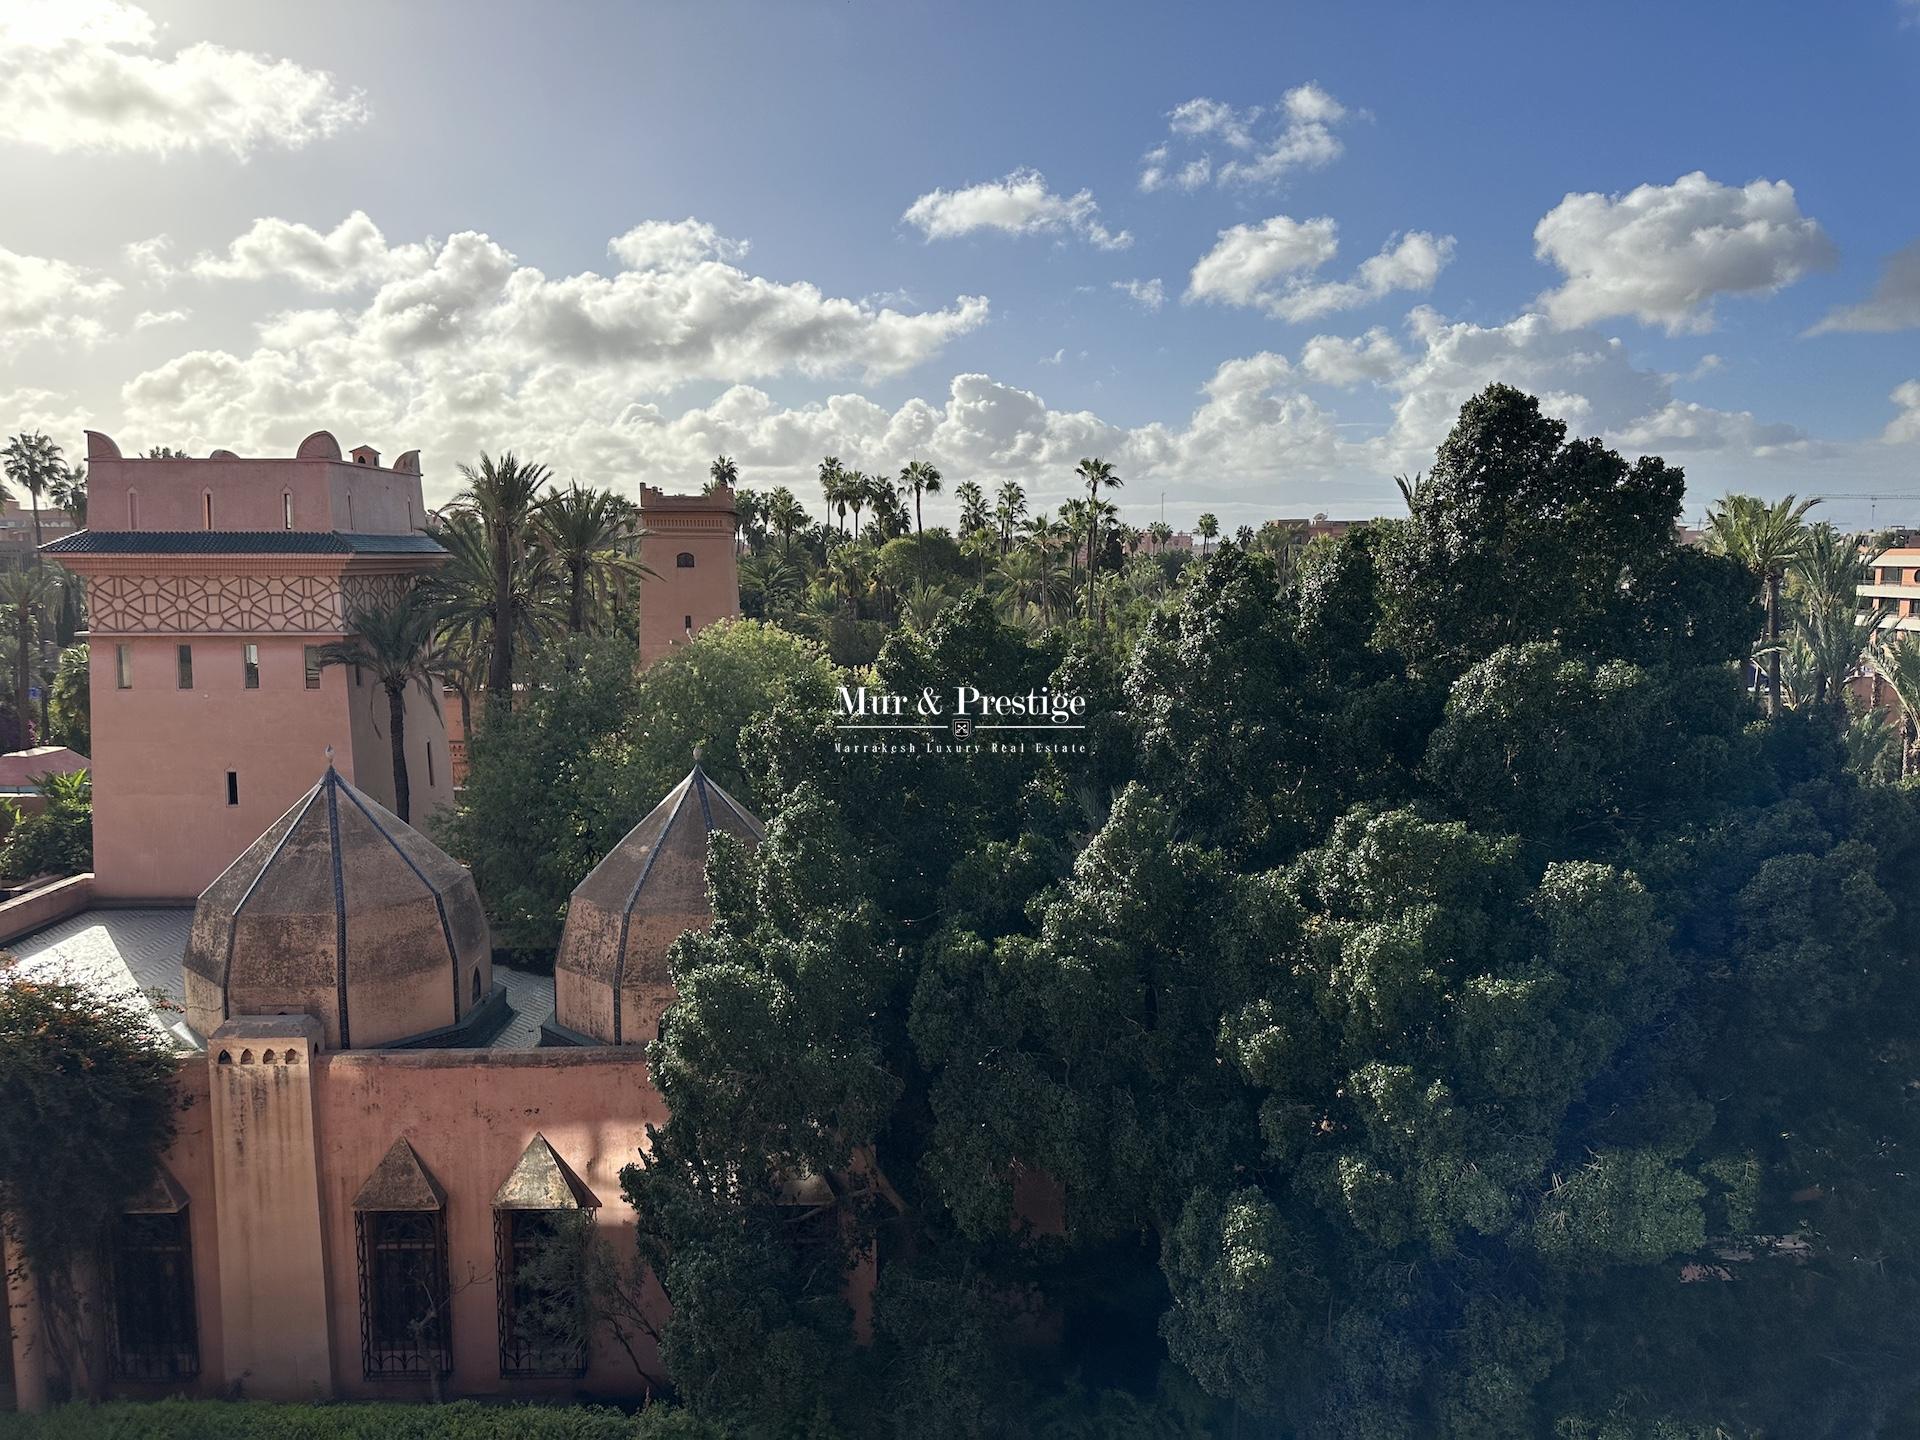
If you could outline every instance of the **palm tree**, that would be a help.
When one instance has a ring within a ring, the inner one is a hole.
[[[1206,558],[1209,544],[1219,533],[1219,523],[1216,516],[1210,512],[1201,515],[1196,525],[1197,532],[1201,535],[1203,542],[1202,557]]]
[[[902,493],[887,476],[875,474],[868,477],[867,487],[869,502],[873,509],[872,526],[876,532],[876,543],[883,543],[887,540],[909,533],[912,528],[907,515]]]
[[[510,451],[496,459],[483,454],[478,468],[463,464],[459,467],[468,487],[454,500],[455,507],[474,516],[484,530],[489,548],[493,615],[487,690],[497,698],[511,700],[516,627],[512,622],[516,565],[524,555],[541,488],[550,476],[546,466],[520,463]]]
[[[1410,514],[1416,514],[1424,485],[1424,472],[1416,472],[1411,478],[1400,474],[1394,477],[1395,483]]]
[[[900,474],[900,481],[913,496],[915,529],[916,533],[923,530],[921,507],[922,495],[941,494],[943,478],[940,471],[930,462],[915,460],[905,465]]]
[[[1024,490],[1018,483],[1008,480],[997,488],[994,518],[999,525],[1002,553],[1008,548],[1013,531],[1027,514],[1027,502]]]
[[[818,468],[819,480],[828,514],[836,514],[843,528],[847,509],[848,493],[847,478],[838,456],[829,456],[822,459]]]
[[[738,466],[731,457],[723,454],[710,463],[709,472],[708,493],[719,487],[736,488],[738,478]]]
[[[782,539],[783,554],[790,555],[792,535],[806,526],[808,518],[803,507],[791,490],[784,486],[778,486],[766,496],[766,521]]]
[[[483,522],[471,511],[450,510],[442,519],[428,522],[427,533],[448,552],[448,558],[426,580],[427,593],[440,614],[444,634],[449,643],[463,644],[484,657],[489,691],[497,631],[505,627],[513,645],[532,644],[560,627],[555,600],[554,559],[544,547],[522,546],[511,558],[504,602],[499,598],[494,571],[494,546]]]
[[[405,749],[405,705],[408,688],[418,683],[439,715],[439,704],[433,681],[440,667],[435,655],[439,616],[430,602],[415,590],[386,605],[354,610],[348,621],[349,637],[321,648],[321,665],[356,665],[370,671],[387,697],[389,734],[395,799],[394,812],[402,821],[410,823],[410,784]]]
[[[87,523],[87,501],[88,497],[85,465],[68,466],[49,486],[49,494],[55,504],[64,510],[75,528],[85,528]]]
[[[1876,667],[1892,690],[1901,708],[1901,773],[1903,777],[1912,773],[1916,738],[1920,738],[1920,659],[1920,635],[1913,632],[1899,632],[1880,649]]]
[[[843,473],[844,497],[853,514],[852,534],[856,541],[860,538],[862,509],[874,499],[873,478],[864,472],[856,470]]]
[[[1173,532],[1170,525],[1163,521],[1154,521],[1147,528],[1147,533],[1153,540],[1157,549],[1164,549],[1170,544]]]
[[[804,571],[784,556],[754,555],[746,558],[738,565],[743,608],[756,619],[779,620],[789,615],[806,588]]]
[[[956,485],[954,493],[959,505],[958,529],[962,536],[989,527],[991,521],[984,491],[976,482],[969,480]]]
[[[1738,561],[1754,575],[1763,592],[1766,611],[1766,632],[1771,714],[1781,709],[1781,589],[1784,577],[1805,543],[1804,515],[1819,501],[1815,498],[1796,504],[1792,494],[1770,506],[1751,496],[1728,495],[1709,511],[1707,534],[1708,548]]]
[[[1083,458],[1076,468],[1076,475],[1086,483],[1088,495],[1087,528],[1087,619],[1090,624],[1093,619],[1094,582],[1098,564],[1097,545],[1098,541],[1097,528],[1102,518],[1097,509],[1100,488],[1104,487],[1110,490],[1119,488],[1124,484],[1107,461],[1096,458]]]
[[[1864,555],[1855,539],[1823,521],[1807,528],[1803,547],[1789,569],[1787,596],[1792,613],[1793,654],[1800,662],[1800,697],[1817,705],[1841,698],[1846,682],[1857,670],[1878,629],[1890,614],[1884,608],[1862,616],[1859,589],[1872,581],[1876,557]]]
[[[566,633],[576,636],[586,631],[589,603],[603,610],[612,584],[654,578],[654,572],[638,560],[631,543],[645,536],[634,528],[627,506],[612,492],[583,487],[576,482],[564,491],[549,492],[535,507],[534,542],[551,556],[566,580]]]
[[[0,573],[0,626],[9,640],[13,658],[14,707],[19,733],[19,748],[26,749],[32,744],[29,706],[35,649],[47,607],[56,595],[56,583],[46,571],[37,568]]]
[[[42,432],[28,432],[14,435],[0,453],[0,462],[8,479],[26,489],[31,501],[36,551],[35,564],[41,563],[38,548],[42,540],[39,507],[40,495],[67,474],[61,448]],[[0,500],[8,498],[0,492]]]

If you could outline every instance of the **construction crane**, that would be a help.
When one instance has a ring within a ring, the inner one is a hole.
[[[1910,490],[1894,492],[1824,492],[1817,497],[1822,500],[1869,500],[1869,529],[1877,529],[1877,505],[1880,500],[1895,500],[1920,501],[1920,491]]]

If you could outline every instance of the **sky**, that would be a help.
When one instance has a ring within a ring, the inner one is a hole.
[[[122,446],[285,455],[316,428],[393,454],[420,448],[430,504],[459,488],[458,464],[507,449],[595,486],[697,488],[716,453],[733,455],[748,486],[789,485],[817,511],[819,458],[886,474],[928,458],[948,480],[927,520],[950,519],[955,482],[1021,482],[1036,509],[1059,504],[1083,455],[1111,461],[1130,522],[1393,513],[1396,476],[1425,468],[1463,399],[1493,380],[1527,388],[1576,432],[1685,467],[1690,519],[1727,490],[1825,495],[1834,520],[1920,523],[1920,0],[1539,5],[737,0],[245,4],[195,0],[0,0],[0,430],[45,429],[77,459],[91,427]]]

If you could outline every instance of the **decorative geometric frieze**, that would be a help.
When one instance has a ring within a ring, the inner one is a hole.
[[[398,573],[337,576],[322,574],[244,575],[137,575],[109,573],[89,576],[88,599],[90,627],[102,633],[328,633],[343,630],[347,616],[359,609],[384,607],[401,597],[414,582],[413,575]]]

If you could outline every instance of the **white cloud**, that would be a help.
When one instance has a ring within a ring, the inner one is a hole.
[[[98,312],[121,288],[115,280],[60,260],[18,254],[0,246],[0,352],[17,349],[34,340],[92,342],[104,334]]]
[[[290,443],[316,425],[338,423],[362,432],[409,436],[407,446],[436,447],[448,463],[488,445],[571,450],[574,430],[592,418],[603,425],[640,406],[640,397],[702,380],[730,383],[783,375],[882,379],[908,371],[987,319],[987,301],[963,296],[944,309],[911,313],[822,294],[816,286],[756,276],[715,257],[744,251],[696,221],[631,230],[611,247],[643,267],[549,278],[484,235],[469,232],[411,247],[313,245],[312,231],[288,250],[261,251],[276,264],[295,254],[310,282],[338,292],[337,278],[406,253],[410,263],[352,305],[276,313],[257,326],[258,346],[247,354],[194,350],[135,377],[122,388],[129,420],[195,444],[264,448]],[[276,226],[265,233],[283,239],[296,227]]]
[[[1195,264],[1190,277],[1187,298],[1246,306],[1256,304],[1275,279],[1312,270],[1331,259],[1338,250],[1337,227],[1333,219],[1322,217],[1302,222],[1280,214],[1256,225],[1241,224],[1219,232],[1215,246]]]
[[[150,285],[163,287],[172,281],[177,272],[166,255],[171,247],[170,237],[165,234],[158,234],[147,239],[127,243],[123,248],[123,254],[129,268],[136,277]]]
[[[1363,381],[1384,382],[1402,371],[1406,361],[1400,347],[1384,328],[1375,326],[1360,337],[1316,336],[1306,342],[1301,354],[1300,369],[1310,379],[1319,383],[1342,387],[1354,386]]]
[[[1134,302],[1149,311],[1158,311],[1165,304],[1165,294],[1163,282],[1160,278],[1144,279],[1136,278],[1112,282],[1112,288],[1125,294]]]
[[[1338,249],[1337,226],[1326,216],[1303,222],[1281,215],[1256,225],[1238,225],[1221,232],[1214,247],[1196,263],[1190,277],[1187,299],[1254,307],[1293,323],[1376,301],[1395,291],[1427,291],[1452,256],[1454,239],[1416,230],[1391,240],[1381,252],[1362,263],[1349,281],[1315,280],[1311,274],[1333,257]]]
[[[1810,270],[1831,265],[1835,249],[1817,222],[1801,213],[1791,184],[1761,179],[1736,189],[1694,171],[1668,186],[1642,185],[1624,195],[1569,194],[1535,226],[1536,255],[1561,269],[1566,283],[1540,297],[1539,304],[1555,322],[1574,327],[1625,314],[1677,333],[1711,329],[1713,299],[1720,294],[1772,294]]]
[[[1049,356],[1042,357],[1037,363],[1044,366],[1058,366],[1064,363],[1066,352],[1065,347],[1060,347]]]
[[[609,252],[633,270],[664,269],[687,266],[710,260],[730,261],[744,258],[750,247],[749,242],[732,240],[719,234],[711,224],[690,217],[678,222],[644,221],[609,243]]]
[[[202,255],[191,265],[192,273],[201,278],[256,281],[284,278],[316,291],[339,292],[420,271],[431,255],[430,245],[412,244],[390,249],[380,229],[365,212],[356,210],[325,235],[308,225],[272,217],[257,218],[250,228],[230,243],[224,256]]]
[[[1333,131],[1349,116],[1348,110],[1318,85],[1309,83],[1287,91],[1278,107],[1239,108],[1202,96],[1182,103],[1167,114],[1172,141],[1159,144],[1143,156],[1138,188],[1151,193],[1170,184],[1191,192],[1213,181],[1222,186],[1265,187],[1276,183],[1295,171],[1323,168],[1343,153],[1343,143]],[[1186,146],[1225,146],[1225,158],[1217,162],[1209,148],[1175,167],[1172,157],[1173,141]]]
[[[1889,396],[1900,412],[1883,432],[1882,439],[1889,444],[1920,444],[1920,379],[1904,381]]]
[[[54,151],[125,151],[161,155],[201,149],[224,149],[241,158],[264,146],[297,148],[364,120],[368,111],[359,92],[342,92],[329,74],[296,63],[204,42],[167,53],[159,48],[159,27],[144,9],[114,0],[10,0],[0,11],[0,139]]]
[[[1889,256],[1885,262],[1873,295],[1869,300],[1854,305],[1836,308],[1815,325],[1810,333],[1843,332],[1888,332],[1920,327],[1920,239]],[[1919,8],[1920,0],[1912,1]]]
[[[1051,191],[1042,173],[1030,168],[1014,171],[1002,179],[952,191],[936,189],[919,197],[904,213],[901,220],[920,229],[928,240],[959,237],[980,230],[994,230],[1013,235],[1043,234],[1080,236],[1102,250],[1124,249],[1133,242],[1129,231],[1111,232],[1098,220],[1098,205],[1086,188],[1069,197]]]
[[[190,316],[190,311],[182,309],[172,309],[165,311],[143,310],[134,318],[133,325],[134,330],[141,330],[185,322]]]

